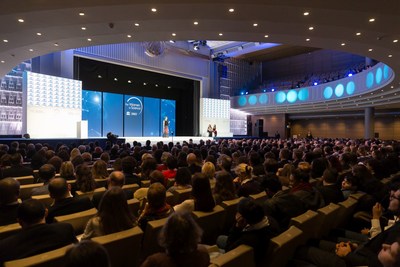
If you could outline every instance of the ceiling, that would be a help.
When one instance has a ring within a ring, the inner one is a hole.
[[[0,4],[0,76],[5,75],[15,66],[26,59],[57,51],[80,47],[112,43],[170,40],[204,40],[272,43],[285,45],[270,48],[265,52],[257,51],[242,56],[248,60],[269,60],[297,53],[307,52],[316,48],[339,50],[372,58],[387,64],[396,72],[400,69],[400,5],[398,0],[374,1],[367,0],[359,1],[275,0],[250,0],[246,1],[220,0],[175,0],[171,1],[161,0],[148,1],[124,0],[75,0],[61,1],[27,0],[22,1],[2,0]],[[379,108],[400,108],[400,100],[392,100],[399,90],[399,80],[397,76],[392,83],[383,88],[384,94],[375,94],[377,98],[386,100],[373,105]],[[341,100],[336,107],[340,109]]]

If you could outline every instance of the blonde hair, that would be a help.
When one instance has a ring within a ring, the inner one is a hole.
[[[81,153],[79,149],[77,148],[73,148],[70,153],[70,159],[71,161],[76,157],[81,155]]]
[[[242,163],[238,165],[235,169],[235,173],[238,175],[244,175],[249,178],[250,178],[252,173],[253,169],[252,167],[244,163]]]
[[[206,162],[202,167],[202,171],[201,171],[206,177],[210,179],[214,178],[215,174],[215,167],[213,163],[211,162]]]

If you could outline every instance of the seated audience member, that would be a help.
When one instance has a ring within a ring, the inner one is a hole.
[[[66,252],[65,263],[65,267],[111,267],[108,253],[106,249],[100,244],[90,240],[84,240],[78,243],[77,243],[71,248]]]
[[[236,222],[230,231],[229,235],[219,237],[216,244],[222,249],[229,251],[243,244],[250,246],[254,249],[254,255],[255,261],[258,266],[265,260],[265,256],[270,242],[270,239],[276,236],[281,232],[278,224],[274,218],[264,215],[263,208],[250,198],[245,198],[239,201],[236,217]]]
[[[93,179],[107,179],[108,175],[109,175],[107,169],[107,163],[102,160],[97,160],[93,165],[91,169]]]
[[[198,161],[196,154],[192,153],[189,153],[187,157],[187,161],[188,167],[191,172],[192,175],[198,172],[201,172],[201,166]]]
[[[164,184],[164,177],[160,171],[156,170],[155,170],[150,174],[149,179],[150,177],[150,185],[154,183],[159,183]],[[139,200],[141,204],[140,205],[141,208],[143,205],[143,200],[146,198],[147,194],[149,188],[143,187],[141,188],[140,188],[134,192],[134,198]]]
[[[295,170],[294,164],[288,163],[281,168],[279,168],[276,174],[278,177],[283,186],[289,186],[289,182],[291,173]]]
[[[350,196],[350,195],[358,192],[358,179],[353,176],[350,174],[345,176],[341,184],[341,190],[345,200],[346,199]]]
[[[218,175],[218,171],[225,171],[231,174],[232,177],[234,177],[234,172],[231,171],[232,167],[232,158],[225,154],[223,154],[219,156],[217,160],[217,167],[218,169],[217,173]]]
[[[95,159],[99,159],[102,153],[103,153],[103,149],[101,147],[97,146],[94,148],[94,152],[92,153],[92,157]]]
[[[142,212],[139,217],[138,222],[139,225],[144,231],[148,221],[156,220],[168,217],[172,213],[174,212],[173,208],[168,204],[166,202],[166,190],[162,183],[153,183],[149,188],[147,194],[147,202]]]
[[[179,212],[188,211],[186,212],[199,211],[208,212],[213,210],[215,206],[215,202],[212,195],[209,179],[204,176],[204,175],[200,173],[196,173],[193,178],[192,191],[192,198],[184,201],[180,204],[174,206],[174,211]]]
[[[66,161],[62,163],[60,169],[60,177],[61,177],[67,180],[74,180],[76,179],[75,175],[75,171],[74,166],[71,161]]]
[[[39,169],[38,175],[39,177],[39,181],[44,183],[44,185],[40,187],[34,188],[32,189],[31,194],[32,195],[44,195],[49,193],[48,189],[48,185],[50,181],[50,180],[54,178],[56,173],[55,170],[54,166],[50,164],[43,164]]]
[[[344,197],[342,192],[338,185],[337,186],[338,175],[337,171],[334,169],[328,168],[323,172],[322,181],[322,185],[317,187],[318,191],[321,193],[325,203],[325,205],[327,205],[331,203],[335,203],[336,204],[344,200]]]
[[[175,178],[175,184],[169,188],[168,188],[167,192],[172,192],[176,190],[187,189],[192,188],[191,183],[191,175],[190,170],[186,167],[182,167],[177,170]]]
[[[109,189],[113,187],[118,187],[122,188],[124,186],[125,182],[125,178],[124,174],[120,171],[113,171],[109,176],[107,180],[107,188]],[[92,199],[93,204],[97,209],[98,207],[102,197],[105,192],[95,192]],[[133,192],[130,190],[124,190],[125,196],[127,200],[133,198]]]
[[[56,174],[57,173],[60,173],[60,169],[63,162],[63,161],[60,157],[56,156],[54,156],[50,158],[47,162],[49,164],[53,165],[55,169]]]
[[[80,191],[84,193],[94,191],[96,188],[96,183],[93,177],[92,178],[92,173],[89,167],[85,164],[81,164],[76,167],[76,183],[73,185],[72,192]]]
[[[81,153],[83,154],[81,155],[83,159],[86,164],[91,165],[92,163],[92,155],[88,152],[83,152],[85,153]]]
[[[79,149],[77,148],[73,148],[70,153],[70,161],[73,161],[75,157],[76,158],[77,156],[81,156],[81,153]]]
[[[252,151],[249,155],[249,162],[251,167],[253,168],[252,173],[255,176],[261,176],[265,175],[265,170],[263,165],[261,161],[261,158],[258,152],[254,151]]]
[[[249,195],[261,193],[262,189],[260,185],[257,180],[253,179],[252,174],[252,167],[244,163],[241,163],[236,167],[235,172],[237,176],[233,181],[235,183],[237,190],[237,195],[240,197],[245,196],[243,197],[248,197]]]
[[[214,187],[215,183],[215,165],[211,162],[205,162],[202,167],[202,171],[201,172],[205,177],[209,179],[211,187]]]
[[[165,183],[164,184],[166,185],[169,179],[173,179],[176,177],[177,171],[177,161],[172,155],[167,158],[166,163],[167,169],[162,171],[162,173],[165,179]]]
[[[224,201],[231,200],[237,198],[235,187],[233,181],[231,174],[225,171],[221,171],[217,173],[215,186],[213,190],[213,196],[216,204],[218,205],[222,203]]]
[[[100,159],[104,161],[105,163],[106,161],[107,166],[110,167],[111,167],[110,162],[110,156],[108,152],[104,152],[100,155]]]
[[[159,237],[159,243],[165,250],[165,252],[153,254],[146,259],[142,265],[142,267],[154,267],[182,266],[207,267],[210,263],[210,258],[206,248],[198,244],[201,239],[202,231],[192,217],[190,213],[172,213],[161,230]]]
[[[135,170],[137,163],[135,159],[131,156],[127,156],[122,159],[122,170],[125,176],[125,183],[128,184],[138,184],[139,186],[141,185],[140,180],[141,182],[141,178],[137,175],[136,176]]]
[[[101,199],[98,210],[97,215],[89,220],[81,240],[90,239],[95,237],[109,234],[129,229],[136,225],[136,221],[130,210],[128,206],[126,197],[124,191],[119,187],[112,187],[104,193]]]
[[[55,178],[50,181],[49,186],[49,192],[52,199],[54,199],[54,203],[49,209],[48,214],[46,218],[46,223],[52,223],[55,217],[74,213],[90,209],[94,207],[92,203],[89,198],[84,196],[80,197],[73,197],[71,194],[71,187],[64,178]]]
[[[20,153],[15,153],[10,156],[10,160],[11,166],[8,168],[4,168],[2,171],[2,177],[0,177],[0,178],[15,177],[33,175],[33,171],[31,168],[23,166],[22,163],[23,163],[23,159]]]
[[[12,178],[5,178],[0,181],[0,226],[6,225],[8,224],[17,223],[17,210],[19,206],[18,200],[20,189],[20,183],[16,180]]]
[[[44,206],[40,201],[34,199],[30,199],[23,202],[19,207],[17,213],[18,221],[22,228],[22,230],[7,238],[0,240],[0,265],[7,261],[19,259],[42,253],[62,247],[77,241],[74,234],[74,229],[70,224],[64,223],[60,223],[49,225],[45,223],[46,210]]]
[[[396,267],[400,266],[400,241],[398,241],[391,244],[392,245],[387,244],[383,244],[381,250],[378,255],[378,259],[380,263],[381,263],[383,267]]]
[[[149,176],[153,171],[157,169],[157,162],[150,154],[146,153],[144,155],[143,153],[142,160],[141,169],[140,180],[149,180]],[[144,156],[146,155],[150,155],[151,156]]]

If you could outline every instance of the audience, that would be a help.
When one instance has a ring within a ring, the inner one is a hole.
[[[81,164],[76,167],[76,184],[75,182],[74,187],[72,190],[73,192],[78,191],[80,191],[84,193],[94,191],[96,188],[96,183],[92,175],[92,173],[89,167],[85,164]]]
[[[231,174],[225,171],[219,171],[216,177],[216,181],[215,186],[213,190],[213,196],[216,204],[218,205],[222,203],[224,201],[231,200],[237,198],[235,187],[233,181]]]
[[[111,267],[109,258],[108,253],[104,247],[97,243],[93,241],[89,240],[84,240],[80,242],[73,245],[66,253],[65,267]]]
[[[17,210],[20,204],[19,204],[18,200],[20,189],[20,183],[16,180],[12,178],[5,178],[0,181],[0,226],[6,225],[8,224],[17,223]]]
[[[50,181],[54,178],[56,174],[54,166],[50,164],[43,164],[39,169],[38,176],[39,174],[39,182],[43,182],[43,186],[37,187],[32,189],[31,193],[32,197],[34,195],[42,195],[49,194],[48,186]]]
[[[71,161],[65,161],[61,164],[60,171],[60,177],[61,177],[67,180],[74,180],[76,179],[75,175],[75,171],[74,166]]]
[[[0,180],[2,178],[13,177],[17,177],[24,176],[33,175],[33,171],[30,167],[26,167],[22,165],[23,161],[23,159],[20,153],[15,153],[10,156],[10,163],[12,165],[8,168],[4,168],[2,171],[2,176],[0,176]]]
[[[108,177],[107,164],[105,161],[101,160],[96,160],[91,169],[93,179],[105,179]]]

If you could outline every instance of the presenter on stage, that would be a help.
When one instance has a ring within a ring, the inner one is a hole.
[[[214,124],[213,129],[214,137],[217,137],[217,129],[216,124]]]
[[[166,115],[163,121],[163,137],[169,137],[169,125],[170,121],[169,123],[168,118]]]
[[[208,137],[212,137],[213,129],[211,125],[212,124],[209,124],[207,129],[208,135]]]

